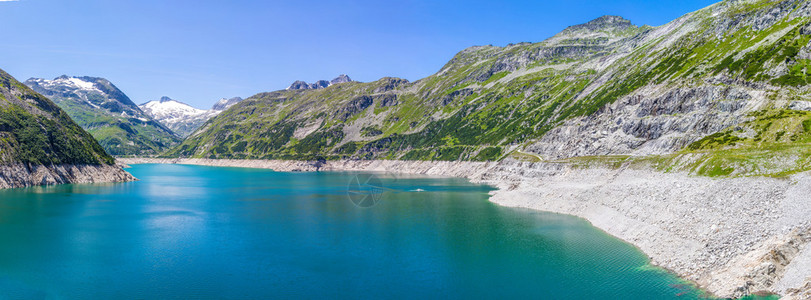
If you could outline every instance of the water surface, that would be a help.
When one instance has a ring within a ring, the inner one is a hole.
[[[0,191],[0,294],[7,298],[60,299],[107,298],[365,298],[475,298],[632,299],[695,299],[701,292],[672,275],[650,266],[646,257],[632,246],[602,232],[581,219],[549,213],[500,207],[486,201],[491,188],[458,179],[404,177],[380,175],[380,201],[371,208],[360,208],[350,201],[353,180],[358,173],[281,173],[264,170],[171,165],[137,165],[128,170],[142,181],[122,184],[73,185]]]

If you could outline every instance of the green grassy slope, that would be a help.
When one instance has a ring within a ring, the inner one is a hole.
[[[15,163],[24,163],[38,165],[63,164],[114,164],[114,159],[105,152],[92,136],[83,130],[71,120],[69,116],[51,101],[45,97],[33,91],[0,69],[0,163],[4,164]]]
[[[31,79],[25,82],[29,87],[51,99],[82,127],[95,137],[106,151],[115,156],[146,155],[156,155],[179,143],[180,139],[170,130],[146,115],[121,91],[110,82],[102,78],[86,77],[75,77],[92,85],[91,89],[83,89],[66,82],[67,76],[63,76],[52,81],[37,79]]]
[[[611,54],[620,42],[648,29],[628,25],[620,30],[607,26],[603,31],[604,38],[586,39],[576,33],[561,36],[561,42],[512,45],[504,48],[491,46],[470,48],[458,54],[439,73],[413,83],[398,78],[385,78],[371,83],[344,83],[320,90],[284,91],[258,94],[233,107],[208,123],[167,155],[226,158],[265,158],[304,159],[317,156],[333,158],[443,159],[494,160],[503,156],[505,146],[542,135],[544,131],[569,115],[585,113],[573,102],[579,92],[599,75],[595,70],[575,67]],[[307,135],[296,134],[297,130],[307,132],[309,127],[316,130]]]
[[[210,121],[180,145],[165,155],[176,157],[298,159],[326,158],[430,160],[496,160],[518,155],[515,151],[542,137],[552,129],[573,118],[605,114],[609,104],[647,89],[667,90],[705,86],[737,86],[762,93],[767,100],[752,105],[759,108],[738,125],[704,139],[666,157],[633,158],[640,161],[656,161],[663,169],[686,170],[703,175],[769,174],[807,169],[808,162],[801,159],[777,164],[763,156],[807,158],[805,128],[799,125],[807,120],[807,113],[786,108],[788,102],[809,100],[807,71],[811,63],[808,44],[811,39],[811,10],[807,1],[792,0],[776,1],[725,1],[685,16],[661,27],[637,27],[620,18],[605,17],[583,25],[574,26],[543,42],[511,45],[504,47],[485,46],[469,48],[459,53],[436,74],[415,82],[392,78],[366,83],[346,83],[320,90],[280,91],[255,95]],[[792,124],[793,128],[763,128],[764,118],[780,115],[780,124]],[[731,138],[739,127],[765,132],[759,136]]]

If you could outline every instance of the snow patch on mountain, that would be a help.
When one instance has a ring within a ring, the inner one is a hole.
[[[242,101],[242,98],[237,97],[228,99],[224,98],[220,100],[210,110],[205,110],[193,107],[185,103],[163,96],[160,100],[152,101],[139,105],[142,111],[154,119],[171,129],[177,134],[184,137],[189,135],[207,121],[238,102]]]
[[[42,86],[42,87],[52,89],[56,88],[63,89],[71,89],[95,92],[100,92],[100,90],[96,87],[94,82],[87,81],[76,77],[69,77],[64,75],[59,77],[58,77],[53,80],[49,80],[40,78],[35,78],[29,79],[29,82],[35,82]]]

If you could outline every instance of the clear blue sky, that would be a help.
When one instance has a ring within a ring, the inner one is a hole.
[[[134,1],[116,0],[0,0],[0,41],[0,67],[22,81],[30,77],[53,78],[62,74],[107,77],[138,104],[165,95],[205,109],[219,98],[237,96],[247,97],[259,92],[282,89],[295,80],[330,79],[344,72],[359,81],[372,81],[388,75],[416,80],[434,73],[460,50],[475,45],[505,45],[512,42],[536,42],[544,40],[568,26],[583,23],[603,15],[619,15],[632,20],[634,24],[661,25],[686,13],[711,5],[715,0],[667,0],[481,1],[402,0],[398,1],[345,1],[147,0]]]

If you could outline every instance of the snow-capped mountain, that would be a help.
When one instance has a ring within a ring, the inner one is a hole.
[[[143,112],[169,128],[182,137],[188,136],[210,119],[236,103],[242,101],[242,98],[237,97],[228,99],[224,98],[220,100],[209,110],[198,109],[187,104],[167,97],[162,97],[160,100],[147,102],[139,106]]]
[[[304,81],[296,81],[289,86],[286,90],[301,90],[320,89],[328,87],[336,84],[350,82],[354,82],[348,75],[342,74],[330,81],[322,80],[317,81],[314,83],[310,84]]]
[[[64,75],[51,80],[36,78],[32,78],[23,83],[35,91],[49,98],[61,108],[78,124],[94,136],[109,154],[116,156],[139,155],[156,155],[179,142],[178,137],[169,129],[154,120],[146,114],[120,90],[107,79],[95,77],[73,77]]]
[[[133,102],[110,82],[103,78],[91,77],[71,77],[64,75],[51,80],[36,78],[32,78],[26,81],[25,84],[40,93],[50,98],[58,104],[67,100],[78,102],[96,109],[107,110],[116,114],[120,114],[125,117],[133,117],[143,119],[143,114]]]

